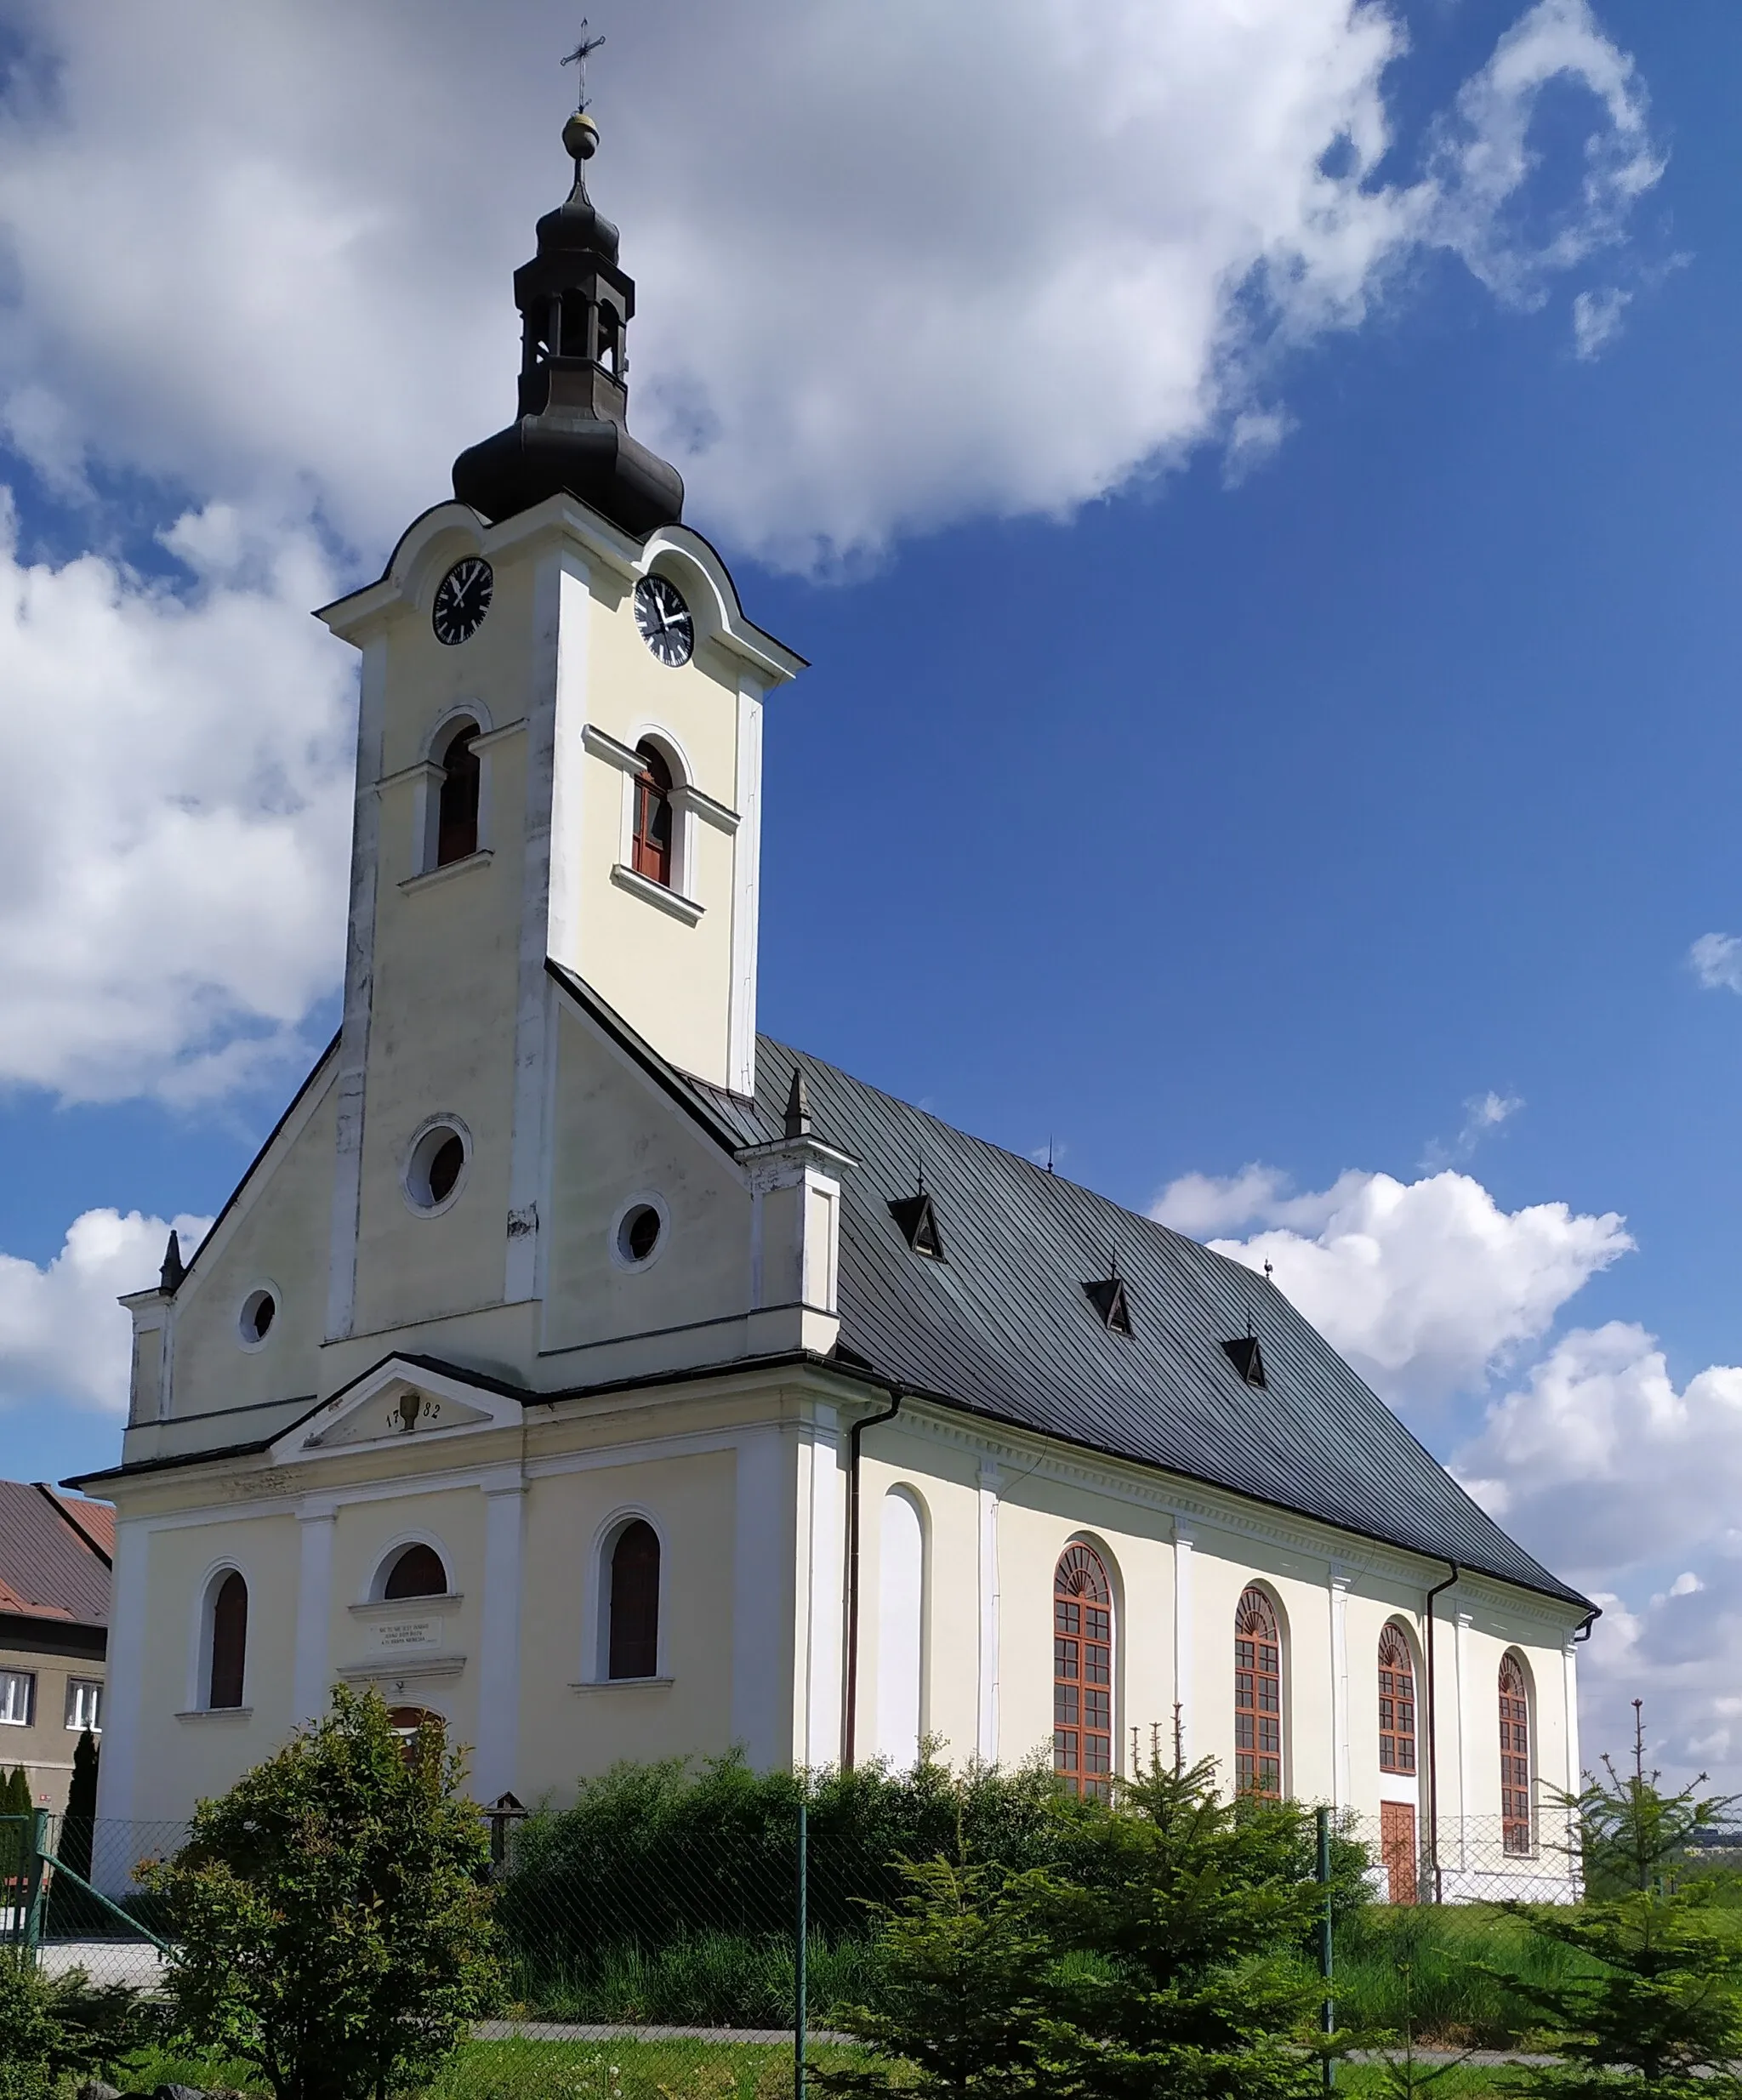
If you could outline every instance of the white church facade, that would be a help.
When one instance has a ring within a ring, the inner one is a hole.
[[[614,1761],[743,1751],[758,1766],[913,1759],[927,1739],[948,1760],[1049,1758],[1067,1784],[1102,1791],[1156,1726],[1237,1785],[1354,1808],[1412,1858],[1432,1830],[1451,1869],[1477,1823],[1521,1857],[1540,1849],[1541,1804],[1579,1780],[1574,1647],[1593,1608],[1505,1537],[1265,1278],[755,1032],[763,709],[804,665],[748,618],[720,556],[682,522],[679,477],[627,435],[623,350],[634,292],[581,177],[597,135],[580,116],[566,131],[577,179],[515,283],[527,330],[518,420],[455,464],[455,494],[410,526],[381,578],[322,614],[361,658],[350,913],[342,1026],[193,1258],[134,1297],[132,1397],[121,1465],[86,1480],[118,1509],[100,1814],[179,1818],[324,1709],[334,1682],[368,1685],[470,1745],[477,1797],[555,1801]]]

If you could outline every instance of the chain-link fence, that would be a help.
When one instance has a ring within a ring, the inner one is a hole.
[[[137,1885],[137,1868],[146,1859],[167,1858],[185,1842],[188,1826],[183,1822],[136,1823],[37,1813],[26,1816],[0,1817],[0,1942],[22,1952],[52,1975],[82,1968],[96,1983],[122,1983],[149,1988],[157,1983],[168,1949],[160,1932],[155,1900]]]

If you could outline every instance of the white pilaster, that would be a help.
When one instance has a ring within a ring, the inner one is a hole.
[[[999,1591],[998,1542],[998,1510],[1002,1477],[997,1465],[984,1460],[978,1471],[978,1580],[979,1606],[976,1751],[982,1760],[989,1762],[998,1759],[999,1745]]]
[[[841,1725],[844,1634],[842,1576],[843,1481],[835,1410],[817,1407],[807,1448],[810,1465],[806,1698],[804,1733],[804,1761],[808,1767],[832,1761],[839,1756]]]
[[[1564,1723],[1567,1756],[1564,1790],[1568,1795],[1577,1795],[1582,1785],[1580,1740],[1580,1722],[1577,1680],[1577,1645],[1570,1638],[1563,1647]]]
[[[1347,1606],[1352,1573],[1341,1563],[1332,1562],[1329,1575],[1329,1632],[1331,1660],[1333,1804],[1341,1810],[1352,1803],[1350,1737],[1350,1687],[1347,1636]]]
[[[783,1497],[783,1451],[780,1433],[771,1427],[744,1431],[736,1441],[732,1682],[732,1737],[755,1770],[763,1771],[783,1761],[777,1727],[784,1703],[781,1689],[783,1648],[778,1631],[783,1615],[777,1601],[783,1597],[783,1556],[791,1533]]]
[[[760,892],[760,834],[762,754],[763,689],[759,682],[747,676],[740,680],[737,721],[736,805],[740,820],[734,837],[734,870],[726,1083],[732,1090],[749,1096],[754,1092]]]
[[[299,1722],[314,1720],[325,1711],[328,1698],[332,1562],[337,1508],[315,1503],[299,1511],[299,1562],[293,1674],[293,1719]]]
[[[1469,1864],[1466,1854],[1475,1747],[1472,1739],[1473,1701],[1469,1674],[1471,1667],[1470,1637],[1474,1613],[1460,1608],[1455,1614],[1454,1685],[1456,1761],[1458,1778],[1457,1827],[1457,1858],[1460,1870]],[[1440,1821],[1440,1841],[1443,1848],[1449,1835],[1443,1803],[1436,1805]]]
[[[1175,1596],[1173,1654],[1175,1698],[1177,1712],[1179,1752],[1183,1763],[1189,1766],[1193,1757],[1192,1717],[1194,1657],[1193,1637],[1193,1563],[1194,1534],[1176,1518],[1174,1524]]]
[[[97,1815],[101,1819],[127,1821],[138,1814],[135,1782],[144,1691],[143,1669],[147,1592],[149,1533],[141,1520],[117,1519],[108,1636],[102,1755],[100,1761]],[[124,1872],[118,1887],[128,1886]]]
[[[477,1740],[474,1778],[477,1797],[487,1803],[515,1789],[518,1763],[523,1523],[526,1483],[517,1471],[485,1481],[486,1529],[478,1688]]]

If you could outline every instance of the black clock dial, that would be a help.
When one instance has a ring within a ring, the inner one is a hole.
[[[437,640],[447,646],[463,643],[476,632],[490,606],[493,588],[492,572],[488,563],[478,556],[467,556],[456,562],[442,579],[436,593],[431,623]]]
[[[685,600],[675,587],[662,576],[650,575],[639,581],[635,594],[635,609],[638,629],[651,651],[664,664],[674,667],[687,663],[694,647],[694,622]]]

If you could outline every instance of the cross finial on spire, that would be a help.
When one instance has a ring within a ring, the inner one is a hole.
[[[560,60],[563,65],[576,65],[578,69],[578,89],[577,112],[584,112],[588,106],[586,90],[586,65],[589,56],[606,41],[603,35],[589,37],[587,33],[589,23],[584,16],[580,26],[580,38],[575,48]]]

